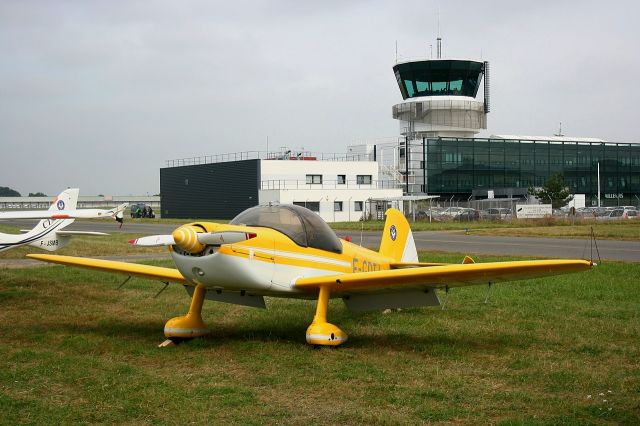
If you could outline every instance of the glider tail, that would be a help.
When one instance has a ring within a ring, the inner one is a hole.
[[[398,262],[418,262],[418,256],[413,236],[408,222],[404,216],[399,210],[389,208],[386,212],[386,220],[382,237],[379,253],[384,256],[389,257]]]
[[[74,222],[74,219],[43,219],[28,233],[32,235],[42,235],[42,238],[39,238],[30,243],[29,245],[50,251],[54,251],[67,245],[69,242],[69,237],[58,237],[54,231],[47,234],[46,230],[54,226],[56,230],[61,230]],[[79,188],[70,188],[61,192],[52,202],[48,211],[73,210],[77,209],[77,204],[79,192]]]
[[[79,192],[79,188],[69,188],[60,193],[52,202],[49,211],[66,210],[74,210],[77,208],[77,204]]]
[[[60,236],[54,231],[39,239],[28,244],[31,246],[36,247],[40,249],[53,252],[68,245],[70,241],[71,237],[69,236]]]

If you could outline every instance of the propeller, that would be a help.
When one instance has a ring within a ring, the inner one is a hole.
[[[172,236],[173,235],[155,235],[153,236],[141,237],[141,238],[129,240],[128,242],[133,245],[138,246],[152,247],[161,246],[166,246],[176,244]]]
[[[143,237],[137,239],[129,240],[129,243],[136,246],[144,246],[149,247],[175,245],[190,253],[200,253],[206,245],[212,245],[216,246],[241,242],[256,237],[257,233],[237,231],[224,231],[208,233],[201,231],[201,228],[190,225],[184,225],[174,230],[171,235],[158,235]]]

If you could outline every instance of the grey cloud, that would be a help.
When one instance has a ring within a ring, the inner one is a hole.
[[[635,21],[639,6],[630,1],[605,4],[594,2],[537,2],[333,1],[318,3],[287,1],[228,2],[168,1],[118,2],[43,1],[3,2],[0,6],[0,139],[4,153],[0,184],[25,192],[44,191],[51,194],[66,186],[79,185],[84,194],[158,192],[158,170],[166,159],[235,151],[265,149],[267,135],[271,148],[286,145],[320,151],[342,151],[352,142],[398,135],[397,123],[391,118],[391,106],[401,100],[392,71],[396,39],[402,56],[426,56],[435,41],[439,9],[446,56],[484,58],[492,62],[492,110],[487,133],[551,134],[561,120],[567,134],[621,140],[637,140],[634,122],[639,89],[633,83],[633,72],[640,64],[635,45],[640,35]]]

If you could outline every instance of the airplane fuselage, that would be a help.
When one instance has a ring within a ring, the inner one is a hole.
[[[67,244],[69,240],[58,236],[56,231],[60,231],[72,223],[74,219],[43,219],[31,230],[25,233],[19,234],[6,234],[0,233],[0,252],[25,245],[29,245],[49,251],[53,251]]]
[[[259,295],[299,295],[303,292],[294,286],[296,278],[382,270],[388,269],[392,259],[341,239],[342,253],[336,253],[298,245],[280,232],[269,228],[241,226],[198,222],[199,226],[205,228],[207,232],[235,231],[256,233],[256,237],[241,242],[216,246],[208,246],[198,255],[182,251],[176,247],[171,247],[171,254],[180,273],[194,285],[200,284],[209,289],[231,291],[244,291]]]

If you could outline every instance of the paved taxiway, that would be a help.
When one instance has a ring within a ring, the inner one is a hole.
[[[472,254],[485,254],[527,256],[537,256],[553,258],[591,258],[591,250],[588,239],[578,239],[542,238],[492,236],[467,234],[463,231],[428,231],[413,233],[418,250],[426,250]],[[179,224],[137,223],[127,223],[119,230],[117,223],[110,221],[77,221],[66,229],[86,231],[90,230],[111,233],[127,233],[145,235],[170,234]],[[606,260],[615,260],[633,262],[640,262],[640,241],[598,240],[597,244],[601,259]],[[348,234],[353,242],[371,248],[378,248],[381,236],[380,232],[374,231],[356,232],[336,231],[341,238]],[[33,227],[36,221],[20,221],[0,220],[0,224],[19,227],[24,230]],[[597,262],[597,253],[593,247],[593,257]]]

